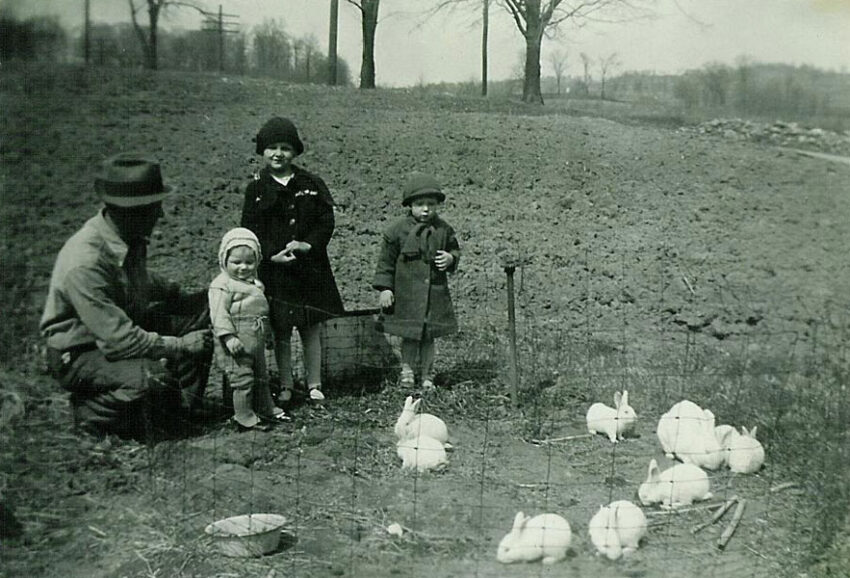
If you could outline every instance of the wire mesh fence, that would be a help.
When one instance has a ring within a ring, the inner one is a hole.
[[[292,423],[266,431],[235,432],[229,424],[217,421],[176,439],[150,439],[144,445],[107,447],[100,452],[107,479],[119,488],[133,480],[124,512],[111,511],[134,524],[135,554],[142,570],[169,575],[354,576],[542,576],[566,572],[607,576],[794,576],[829,543],[844,521],[847,499],[847,361],[844,322],[834,320],[835,305],[801,330],[772,330],[755,321],[759,307],[743,307],[743,320],[730,330],[703,317],[665,313],[670,303],[693,294],[685,282],[649,293],[628,290],[625,266],[617,289],[593,290],[582,277],[574,280],[580,296],[568,302],[546,301],[540,292],[558,272],[526,266],[516,272],[517,391],[512,393],[504,271],[496,265],[473,279],[458,278],[454,292],[461,332],[438,342],[437,392],[424,393],[398,385],[398,344],[375,330],[376,310],[365,308],[323,323],[322,372],[328,399],[323,405],[295,404]],[[766,451],[764,466],[751,474],[731,472],[726,465],[704,469],[708,492],[686,476],[667,486],[651,477],[650,462],[655,459],[660,474],[688,459],[692,448],[679,448],[676,460],[666,456],[655,431],[661,416],[685,398],[712,412],[717,425],[754,428]],[[434,471],[403,470],[394,427],[408,395],[422,398],[421,409],[445,420],[450,434],[446,463]],[[275,512],[287,518],[278,546],[268,555],[240,560],[223,556],[205,526],[229,516]],[[518,511],[531,517],[551,512],[570,523],[569,547],[562,527],[541,527],[547,543],[539,549],[532,533],[517,541],[514,558],[533,551],[536,562],[506,566],[498,559],[501,541],[511,532]],[[613,444],[605,434],[589,434],[585,414],[594,402],[614,406],[614,393],[625,392],[638,417],[633,430]],[[609,516],[592,528],[601,508],[624,499],[640,506],[646,527],[636,551],[614,556],[614,541],[644,524]],[[726,283],[706,302],[719,303],[733,295],[738,303],[758,304],[747,289]],[[220,367],[212,366],[207,398],[227,397]],[[293,339],[295,381],[303,381],[303,353],[297,333]],[[647,319],[629,300],[650,298],[656,317]],[[271,388],[279,383],[273,349],[265,350]],[[651,500],[641,500],[639,488],[648,481],[663,490]],[[553,549],[556,564],[539,563]]]

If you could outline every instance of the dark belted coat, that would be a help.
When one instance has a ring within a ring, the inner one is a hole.
[[[241,224],[255,233],[260,241],[262,256],[257,275],[266,287],[266,295],[270,303],[272,324],[276,331],[284,328],[309,326],[343,313],[343,304],[335,281],[327,251],[335,226],[332,196],[322,179],[294,165],[294,175],[285,186],[273,179],[266,167],[257,173],[246,189]],[[274,263],[269,259],[293,240],[308,242],[312,248],[305,254],[299,253],[296,260],[287,264]]]
[[[417,254],[406,254],[403,249],[410,233],[418,224],[411,214],[390,224],[384,235],[373,284],[374,288],[380,290],[389,289],[394,292],[395,301],[391,312],[383,314],[383,332],[414,340],[430,339],[457,332],[457,323],[449,290],[447,273],[456,271],[460,257],[460,249],[453,227],[438,217],[434,218],[432,238],[436,240],[435,250],[443,250],[451,253],[454,259],[447,271],[439,271],[433,263],[433,255]]]

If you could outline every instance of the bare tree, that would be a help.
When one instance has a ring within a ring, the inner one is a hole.
[[[617,53],[613,53],[608,56],[601,59],[599,63],[600,69],[600,83],[601,81],[600,99],[605,101],[605,84],[608,73],[621,64],[618,57]]]
[[[265,20],[262,24],[254,27],[253,45],[254,67],[260,74],[283,78],[290,78],[292,69],[293,51],[292,43],[285,30],[282,23],[272,20]]]
[[[328,71],[328,77],[327,81],[329,85],[333,86],[337,85],[338,39],[338,16],[339,0],[330,0],[329,26]]]
[[[481,63],[482,73],[481,96],[487,96],[488,82],[488,45],[490,13],[490,7],[496,0],[439,0],[432,9],[428,10],[431,16],[445,10],[452,10],[460,6],[470,7],[476,10],[481,9],[482,32],[481,43]]]
[[[590,71],[590,67],[592,63],[592,60],[585,52],[580,53],[580,58],[582,62],[583,70],[583,87],[586,97],[589,93],[589,89],[591,78]]]
[[[138,6],[135,0],[128,0],[133,27],[141,44],[145,59],[146,67],[152,70],[158,69],[158,57],[157,53],[158,43],[158,25],[161,12],[169,6],[181,6],[191,8],[205,14],[204,10],[195,3],[173,0],[145,0],[143,5],[140,0]],[[148,25],[147,30],[139,23],[137,13],[147,5],[148,19]]]
[[[376,27],[377,29],[380,0],[347,0],[347,2],[356,7],[361,12],[362,32],[362,54],[360,80],[360,89],[375,89],[375,61],[374,56]]]
[[[607,13],[613,16],[615,12],[629,13],[631,18],[636,16],[639,4],[648,0],[499,0],[513,18],[516,25],[526,42],[526,48],[523,91],[523,101],[531,103],[543,103],[540,87],[541,57],[542,40],[547,33],[554,33],[564,22],[571,21],[580,26]]]
[[[550,63],[556,79],[557,93],[560,97],[562,80],[566,68],[567,60],[567,52],[561,49],[558,49],[550,53]]]

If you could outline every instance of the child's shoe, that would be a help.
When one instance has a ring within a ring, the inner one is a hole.
[[[437,391],[435,385],[431,379],[425,378],[422,383],[422,390],[425,394]]]
[[[414,386],[415,382],[414,375],[413,371],[409,369],[402,369],[399,380],[399,384],[403,387],[409,388]]]
[[[264,421],[259,421],[254,425],[250,426],[244,425],[238,421],[234,418],[231,418],[231,422],[235,430],[240,433],[251,431],[269,431],[273,427],[272,424],[268,423]]]
[[[294,388],[291,386],[283,386],[277,398],[277,401],[282,404],[288,404],[292,403],[294,392]]]
[[[325,400],[325,397],[318,386],[309,387],[309,397],[310,401],[315,402],[321,402]]]
[[[260,416],[261,422],[274,425],[274,424],[283,423],[291,421],[290,415],[289,417],[282,408],[275,408],[276,410],[272,415],[266,416]]]

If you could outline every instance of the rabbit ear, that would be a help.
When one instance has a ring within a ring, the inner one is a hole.
[[[515,516],[513,524],[513,530],[521,530],[525,525],[527,519],[522,511],[519,511]]]
[[[627,390],[623,390],[622,396],[621,398],[621,402],[624,406],[628,406],[629,405],[628,400],[628,392]]]
[[[619,392],[615,392],[614,397],[614,401],[616,409],[617,408],[619,408],[623,400],[622,394]]]
[[[757,426],[753,426],[753,427],[749,432],[750,437],[755,438],[756,438],[756,436]]]
[[[410,408],[413,402],[413,400],[412,396],[407,396],[405,400],[404,407],[406,409]]]
[[[415,412],[417,411],[422,400],[421,398],[420,398],[416,400],[411,404],[410,408]]]
[[[723,447],[727,446],[730,439],[733,435],[737,433],[734,428],[730,428],[725,430],[717,441]]]
[[[653,457],[649,464],[647,481],[652,481],[656,480],[659,476],[659,470],[657,461]]]

